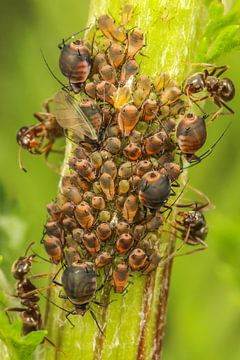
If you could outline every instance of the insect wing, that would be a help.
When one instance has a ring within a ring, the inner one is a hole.
[[[59,91],[55,96],[53,100],[54,111],[58,124],[63,128],[73,132],[76,135],[83,141],[86,137],[93,140],[97,140],[97,135],[93,127],[90,122],[77,103],[76,99],[67,93],[63,91]]]

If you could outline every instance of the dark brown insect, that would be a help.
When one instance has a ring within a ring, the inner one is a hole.
[[[206,204],[195,203],[193,206],[194,210],[178,212],[178,218],[176,221],[176,225],[173,227],[178,230],[181,238],[184,243],[191,245],[203,245],[197,251],[206,249],[209,246],[205,243],[205,239],[208,233],[208,229],[205,217],[202,210],[206,207]]]
[[[142,249],[138,248],[135,248],[130,254],[128,260],[129,266],[130,266],[132,270],[141,270],[145,267],[146,267],[148,263],[148,259],[146,254]]]
[[[128,36],[127,49],[126,59],[133,59],[136,54],[143,48],[144,44],[144,37],[143,33],[141,29],[133,29]]]
[[[221,66],[217,66],[209,64],[201,64],[207,67],[203,72],[199,72],[192,75],[185,80],[183,88],[186,95],[194,102],[200,101],[210,97],[212,98],[214,102],[220,109],[212,118],[212,120],[216,118],[222,111],[223,107],[228,110],[228,114],[233,114],[234,112],[226,103],[234,98],[235,94],[235,88],[233,83],[231,79],[227,78],[219,78],[229,67],[225,65]],[[205,90],[209,93],[205,96],[199,99],[194,98],[192,95]]]
[[[177,139],[179,148],[186,159],[190,162],[199,159],[195,154],[204,144],[206,140],[207,136],[206,123],[205,121],[206,117],[200,117],[193,114],[189,113],[184,115],[180,121],[177,127],[176,132]]]
[[[66,45],[64,41],[60,47],[61,51],[59,59],[59,66],[61,71],[63,75],[69,79],[70,88],[76,93],[78,93],[81,91],[82,85],[87,79],[90,73],[92,65],[92,60],[91,53],[88,47],[84,44],[83,40],[77,40]]]
[[[38,305],[39,297],[35,295],[36,288],[27,276],[30,271],[32,267],[32,262],[36,255],[35,254],[27,255],[27,253],[33,244],[32,242],[28,247],[26,251],[24,256],[19,257],[13,264],[11,270],[13,275],[18,281],[16,287],[16,292],[15,297],[19,298],[21,303],[25,307],[16,307],[8,308],[4,311],[9,312],[20,312],[23,323],[22,330],[23,335],[26,335],[32,331],[36,331],[42,329],[42,320],[39,306]],[[44,276],[44,274],[35,276],[35,278]]]
[[[137,124],[139,120],[139,112],[137,108],[133,105],[126,104],[123,108],[122,107],[118,115],[118,124],[123,136],[128,136]]]
[[[119,252],[117,253],[123,254],[127,253],[131,248],[134,242],[134,240],[132,236],[128,233],[124,233],[120,235],[115,244],[116,250]]]
[[[141,203],[148,208],[155,209],[160,209],[166,202],[171,192],[171,184],[168,176],[163,175],[156,171],[150,171],[143,176],[139,184],[139,198]]]
[[[79,315],[84,316],[88,309],[97,325],[100,331],[101,330],[96,319],[95,315],[88,305],[92,302],[96,294],[97,288],[97,284],[95,266],[92,262],[83,262],[81,263],[74,263],[70,266],[66,267],[62,275],[62,284],[56,283],[62,286],[65,292],[67,299],[74,305],[74,310],[70,311],[66,311],[67,313],[66,318],[71,322],[68,318],[71,315]]]

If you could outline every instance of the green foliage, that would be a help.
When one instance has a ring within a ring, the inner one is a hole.
[[[224,11],[224,5],[217,0],[213,0],[209,5],[208,10],[208,22],[203,34],[201,42],[200,42],[196,58],[196,61],[203,62],[213,62],[222,55],[234,49],[240,49],[240,6],[238,1],[236,1],[236,5],[230,11],[226,13]]]
[[[46,335],[47,331],[38,331],[32,332],[23,337],[21,334],[22,323],[19,319],[10,324],[7,317],[4,313],[0,313],[0,325],[1,323],[0,332],[0,338],[3,343],[7,346],[9,359],[14,360],[29,360],[33,359],[33,354],[36,348],[43,340]],[[1,342],[0,344],[0,352],[1,350]]]

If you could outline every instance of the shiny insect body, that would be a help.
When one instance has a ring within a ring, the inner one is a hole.
[[[59,66],[61,71],[63,75],[69,79],[70,88],[74,93],[78,93],[82,90],[82,85],[87,79],[90,73],[92,67],[92,63],[93,59],[92,58],[90,49],[85,45],[83,40],[78,40],[66,44],[64,40],[62,45],[58,45],[61,51],[59,59]]]
[[[209,64],[201,64],[207,67],[203,72],[199,72],[192,75],[185,80],[183,87],[185,93],[193,102],[197,102],[208,98],[208,97],[212,98],[214,102],[220,109],[218,112],[213,115],[212,120],[216,118],[222,111],[223,108],[227,109],[229,114],[233,114],[234,112],[226,103],[234,98],[235,94],[235,88],[233,83],[231,79],[227,78],[219,78],[223,73],[227,71],[228,67],[225,65],[221,66],[217,66]],[[206,90],[209,94],[199,99],[195,98],[194,95],[199,92],[205,91]]]
[[[139,199],[142,204],[146,207],[152,209],[160,209],[166,202],[171,193],[171,185],[169,177],[160,173],[156,171],[150,171],[145,174],[142,178],[139,184]]]
[[[204,144],[206,140],[207,136],[206,123],[205,121],[206,117],[200,117],[193,114],[189,113],[184,115],[180,121],[177,127],[176,132],[177,139],[179,148],[186,159],[190,162],[199,159],[195,154]]]

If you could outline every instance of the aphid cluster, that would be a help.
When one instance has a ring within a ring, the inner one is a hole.
[[[147,76],[141,73],[137,60],[145,46],[145,36],[140,28],[126,28],[131,13],[129,9],[123,16],[122,25],[117,25],[109,15],[101,15],[96,21],[96,30],[90,45],[81,38],[72,42],[63,41],[60,47],[59,67],[69,83],[53,97],[51,118],[72,142],[74,149],[68,163],[68,171],[61,179],[61,191],[56,201],[47,205],[49,217],[44,229],[42,242],[52,264],[63,264],[59,271],[61,275],[61,283],[54,281],[62,286],[66,297],[75,308],[67,314],[84,314],[89,309],[96,322],[96,317],[90,306],[91,302],[99,303],[96,298],[98,287],[104,287],[106,282],[111,284],[114,292],[125,294],[129,281],[129,276],[136,271],[147,276],[161,264],[161,253],[159,247],[162,226],[166,223],[174,203],[171,197],[176,195],[174,189],[179,186],[178,179],[184,170],[183,161],[197,164],[208,152],[199,157],[195,154],[204,144],[207,137],[206,116],[189,109],[189,102],[198,103],[199,99],[192,96],[202,90],[207,90],[207,97],[211,97],[220,108],[227,107],[225,102],[234,96],[234,86],[230,79],[219,79],[225,68],[213,67],[211,71],[205,70],[186,79],[182,87],[167,74],[162,73],[153,81]],[[177,232],[177,237],[187,244],[205,246],[204,240],[207,233],[207,228],[201,205],[190,206],[183,212],[178,212],[177,220],[173,225]],[[45,134],[45,138],[49,139],[48,152],[55,139]],[[39,144],[26,147],[30,149],[46,149]],[[102,274],[103,284],[97,284],[97,273]],[[21,131],[18,136],[19,144],[23,147],[23,137]]]

